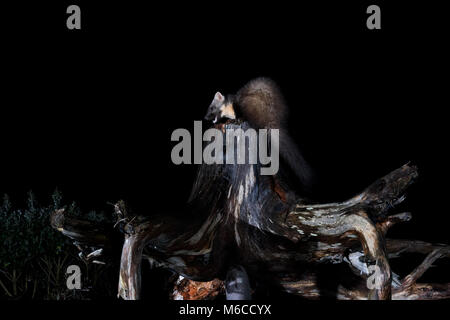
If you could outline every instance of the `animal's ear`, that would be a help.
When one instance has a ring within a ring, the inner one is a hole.
[[[225,98],[224,97],[220,92],[216,92],[215,96],[214,97],[214,101],[223,102]]]

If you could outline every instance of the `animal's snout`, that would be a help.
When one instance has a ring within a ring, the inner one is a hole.
[[[216,116],[215,112],[210,108],[209,108],[204,118],[204,120],[209,121],[213,121]]]
[[[207,112],[207,113],[204,118],[204,120],[208,121],[212,120],[212,116],[211,112]]]

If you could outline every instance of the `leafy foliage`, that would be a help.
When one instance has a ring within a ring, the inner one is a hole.
[[[49,217],[53,211],[64,207],[69,215],[80,216],[81,212],[77,205],[73,203],[67,206],[62,205],[62,194],[56,189],[51,198],[50,204],[45,206],[39,205],[34,194],[30,191],[28,195],[26,209],[14,209],[8,196],[4,195],[0,210],[0,270],[0,298],[3,296],[9,299],[28,298],[61,299],[75,298],[80,299],[84,298],[87,294],[76,293],[67,289],[65,282],[65,270],[69,264],[81,264],[81,261],[77,259],[75,250],[69,239],[53,229],[50,225]],[[106,220],[105,216],[92,211],[87,216],[98,221]],[[96,269],[92,267],[90,273],[95,273]]]

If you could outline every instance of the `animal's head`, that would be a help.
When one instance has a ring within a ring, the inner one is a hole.
[[[219,92],[217,92],[214,97],[214,98],[209,107],[206,115],[204,119],[209,121],[213,121],[214,124],[219,120],[225,118],[231,119],[235,119],[236,117],[232,102],[227,99]]]

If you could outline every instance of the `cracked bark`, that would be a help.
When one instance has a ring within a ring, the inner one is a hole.
[[[449,246],[432,244],[414,240],[385,239],[388,229],[397,223],[411,220],[411,213],[389,215],[389,211],[405,199],[405,191],[418,175],[417,168],[407,164],[379,179],[358,195],[344,202],[323,204],[310,203],[290,190],[279,176],[259,176],[259,165],[200,165],[186,212],[187,219],[173,219],[161,213],[148,216],[130,214],[122,200],[115,205],[117,220],[116,226],[125,236],[120,264],[119,296],[125,299],[140,299],[141,284],[141,259],[148,259],[154,266],[168,268],[183,277],[185,294],[179,296],[179,290],[175,289],[172,297],[188,299],[214,297],[224,286],[216,284],[224,279],[227,271],[233,265],[242,265],[253,280],[273,285],[281,290],[307,298],[317,299],[328,296],[339,299],[438,299],[450,297],[449,284],[421,284],[416,282],[437,258],[449,257]],[[109,246],[108,238],[98,226],[88,227],[89,222],[80,222],[64,218],[64,212],[59,211],[53,214],[53,226],[79,243],[89,243],[92,250]],[[340,283],[334,292],[320,288],[318,266],[324,264],[346,264],[360,280],[349,289]],[[417,252],[428,255],[424,262],[404,279],[399,279],[391,270],[389,259],[399,258],[405,252]],[[229,128],[248,128],[248,124],[236,122],[217,126],[225,132]],[[368,277],[373,277],[376,284],[369,289],[367,285]],[[377,270],[373,276],[370,270]],[[192,281],[207,283],[202,285]],[[197,294],[201,286],[202,294]]]

